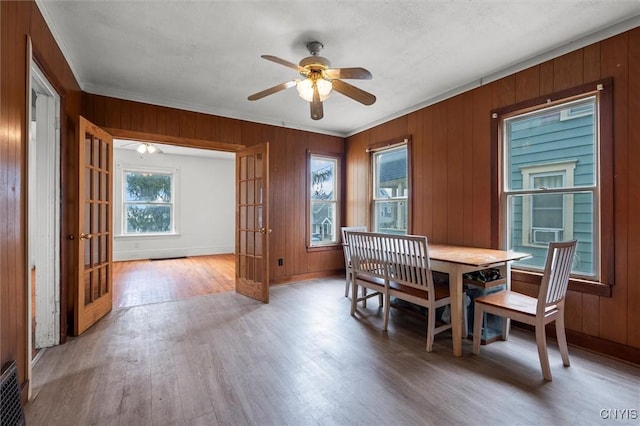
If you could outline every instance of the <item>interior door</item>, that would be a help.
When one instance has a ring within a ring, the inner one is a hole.
[[[269,301],[269,240],[270,232],[268,216],[268,195],[269,191],[268,166],[268,143],[257,145],[236,153],[236,280],[235,284],[236,292],[266,303]]]
[[[79,335],[112,310],[112,172],[112,158],[113,148],[111,135],[84,118],[80,116],[79,135],[79,215],[77,235],[78,265],[78,289],[75,302],[74,334]]]

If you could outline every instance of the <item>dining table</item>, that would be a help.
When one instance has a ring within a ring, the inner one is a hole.
[[[532,256],[528,253],[474,247],[429,243],[429,256],[432,270],[443,273],[448,274],[451,300],[451,316],[453,351],[454,356],[462,356],[462,343],[464,327],[463,321],[465,317],[464,312],[466,308],[463,296],[463,275],[469,273],[495,267],[500,270],[500,275],[506,279],[506,288],[510,289],[511,273],[511,263]]]

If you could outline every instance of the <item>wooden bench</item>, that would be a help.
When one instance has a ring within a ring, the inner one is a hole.
[[[379,294],[383,294],[383,331],[387,331],[391,297],[406,301],[427,308],[427,336],[426,351],[432,351],[434,335],[451,328],[450,324],[436,324],[436,309],[451,303],[448,285],[435,285],[430,267],[428,244],[426,236],[397,235],[363,232],[346,232],[347,243],[350,248],[352,265],[351,290],[352,294],[351,314],[355,316],[357,309],[357,303]],[[358,287],[374,290],[363,297],[358,297]]]

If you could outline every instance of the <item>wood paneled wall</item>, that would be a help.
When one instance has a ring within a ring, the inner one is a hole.
[[[567,326],[576,341],[587,342],[595,347],[613,352],[630,348],[640,348],[640,272],[640,196],[640,174],[633,170],[640,162],[640,78],[640,27],[540,64],[347,138],[347,159],[348,225],[368,224],[368,154],[364,153],[367,145],[410,134],[412,139],[412,233],[427,235],[432,242],[492,247],[492,222],[491,185],[492,170],[491,110],[603,78],[614,77],[614,170],[615,228],[602,231],[615,233],[615,284],[611,297],[602,297],[570,291],[568,298]],[[536,295],[537,287],[516,281],[513,288]]]
[[[77,126],[81,100],[80,88],[37,7],[34,2],[2,1],[0,5],[0,41],[1,45],[0,80],[0,285],[0,364],[16,359],[20,383],[24,386],[27,373],[27,335],[28,331],[27,312],[26,208],[27,198],[26,190],[27,120],[27,41],[30,36],[34,58],[61,97],[61,155],[74,161],[75,145]],[[75,174],[74,168],[63,168],[62,173],[63,220],[61,233],[65,235],[69,232],[67,217],[75,195],[73,185],[69,186],[69,176]],[[61,262],[64,268],[68,265],[65,248],[68,241],[62,240],[63,252]],[[65,330],[66,318],[61,319],[61,329]],[[67,284],[64,280],[61,284],[64,290]]]
[[[270,236],[270,266],[272,283],[284,282],[307,277],[325,275],[342,269],[344,264],[341,246],[333,250],[306,252],[306,174],[307,150],[344,155],[344,138],[255,123],[210,115],[83,93],[82,100],[82,114],[97,125],[124,134],[140,134],[152,140],[165,140],[187,146],[234,150],[241,145],[248,146],[269,141],[270,151],[270,216],[272,232]],[[283,266],[278,266],[278,258],[283,258]]]

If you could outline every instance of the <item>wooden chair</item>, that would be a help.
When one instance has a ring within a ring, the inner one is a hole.
[[[351,256],[347,242],[346,233],[350,231],[357,232],[367,232],[367,226],[354,226],[352,227],[341,227],[342,239],[342,244],[344,253],[345,263],[346,280],[345,287],[345,297],[348,297],[349,291],[352,275],[353,268],[352,267]]]
[[[564,242],[550,242],[544,272],[537,298],[509,290],[502,291],[475,299],[473,350],[475,354],[479,354],[483,313],[488,313],[503,317],[503,340],[508,340],[509,320],[511,319],[535,326],[537,348],[544,380],[552,381],[552,377],[549,362],[546,340],[545,325],[555,320],[557,340],[564,366],[570,366],[565,330],[564,319],[565,298],[571,271],[572,264],[576,249],[577,241]]]
[[[426,351],[431,352],[435,335],[451,328],[451,324],[445,323],[436,324],[436,309],[451,303],[448,285],[435,286],[431,269],[427,240],[425,236],[396,235],[372,233],[350,232],[347,237],[352,250],[353,271],[352,276],[353,281],[351,314],[355,316],[357,303],[367,297],[377,294],[383,295],[384,299],[383,307],[384,317],[382,330],[387,331],[391,305],[390,298],[394,297],[427,308],[427,334]],[[358,287],[368,288],[375,292],[370,296],[363,292],[363,297],[357,298]]]

